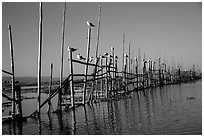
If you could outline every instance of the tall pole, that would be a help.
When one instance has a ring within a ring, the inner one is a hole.
[[[101,81],[101,95],[104,95],[103,88],[103,67],[102,69],[103,61],[103,56],[101,54],[100,58],[101,62],[100,60],[101,66],[101,78],[102,76]]]
[[[99,5],[99,11],[98,18],[98,22],[97,35],[96,48],[96,56],[95,54],[96,57],[96,62],[100,60],[97,60],[98,58],[98,52],[99,40],[100,28],[101,14],[101,2]],[[95,83],[96,89],[97,92],[97,90],[98,85],[97,87],[98,84],[98,80],[96,80],[96,85]],[[95,67],[96,70],[95,71],[96,73],[98,68],[96,65],[96,69]],[[96,91],[95,97],[97,96],[97,93]],[[94,82],[95,82],[95,81],[94,80]],[[94,88],[93,87],[93,89],[94,89]],[[93,90],[93,92],[94,92],[94,91]],[[95,98],[95,99],[96,99],[97,98]]]
[[[114,65],[115,61],[114,48],[115,47],[111,47],[112,55],[112,62],[113,66],[112,71],[113,69],[112,76],[112,80],[113,78],[112,85],[112,89],[111,89],[113,93],[114,91],[113,90],[115,86],[114,87],[115,82],[115,78],[114,73],[116,71],[114,67],[115,67],[115,63]]]
[[[72,56],[72,50],[69,50],[70,60],[70,69],[71,79],[70,83],[71,95],[71,106],[74,110],[75,109],[74,106],[75,108],[74,97],[74,92],[73,79],[73,69]]]
[[[89,59],[90,47],[91,32],[91,27],[93,26],[88,26],[88,36],[87,40],[88,38],[87,43],[87,55],[86,59],[85,74],[84,86],[83,99],[83,104],[85,104],[86,91],[87,85],[87,80],[88,66]]]
[[[58,110],[61,110],[62,108],[61,104],[62,102],[62,88],[63,74],[63,61],[64,47],[64,41],[65,27],[65,19],[66,7],[66,3],[65,1],[64,8],[63,20],[62,31],[62,38],[61,53],[61,59],[60,74],[60,89],[58,93]]]
[[[106,57],[106,64],[105,62],[106,68],[106,91],[105,96],[107,100],[109,98],[108,93],[108,87],[109,89],[108,84],[108,72],[107,63],[107,59],[108,59],[106,55],[105,59]]]
[[[11,74],[12,86],[12,100],[13,98],[12,103],[12,116],[14,119],[15,115],[15,88],[14,90],[15,84],[15,77],[14,72],[15,74],[14,69],[14,64],[13,49],[13,43],[12,34],[11,25],[8,25],[9,36],[10,46],[10,56],[11,66],[11,70],[12,76]]]
[[[52,79],[53,67],[53,63],[51,63],[50,77],[50,82],[49,91],[49,95],[48,108],[48,112],[50,112],[51,108],[51,93],[52,83]]]
[[[101,2],[99,5],[99,9],[98,22],[97,35],[97,39],[96,43],[97,41],[96,46],[96,59],[98,56],[98,52],[99,40],[100,28],[101,14]]]
[[[42,11],[43,13],[42,9],[43,5],[41,1],[39,9],[39,42],[38,57],[38,104],[37,109],[38,113],[38,117],[40,120],[40,112],[42,111],[40,111],[41,95],[41,62],[42,46],[42,39],[43,35],[42,37],[43,30],[42,29],[43,25],[42,21],[43,17]]]
[[[131,51],[130,53],[131,47],[130,48],[131,44],[131,39],[129,42],[129,73],[131,73],[131,59],[130,55]]]
[[[124,71],[124,53],[125,41],[125,33],[123,33],[123,47],[122,60],[122,71]],[[124,76],[123,75],[123,77],[124,77]]]

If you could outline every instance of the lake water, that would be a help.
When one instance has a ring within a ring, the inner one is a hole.
[[[97,135],[109,135],[113,134],[126,135],[137,135],[135,134],[145,135],[159,134],[168,135],[189,134],[202,135],[202,81],[200,81],[178,85],[168,85],[161,88],[154,88],[143,91],[136,91],[125,97],[123,99],[106,102],[95,103],[91,106],[87,105],[84,107],[80,107],[76,108],[75,114],[71,111],[63,111],[61,115],[52,113],[48,116],[46,112],[47,106],[43,107],[41,118],[41,131],[38,130],[38,120],[28,118],[28,121],[17,125],[14,128],[12,124],[6,123],[2,123],[2,134],[24,134],[28,135],[33,134],[73,134],[84,135],[88,134]],[[31,114],[36,107],[36,99],[23,100],[23,110],[24,116]],[[196,97],[192,100],[187,99],[187,97]],[[42,96],[44,99],[48,95],[44,94]],[[34,92],[31,96],[36,95]],[[54,103],[57,98],[54,98]],[[7,113],[6,110],[3,114]]]

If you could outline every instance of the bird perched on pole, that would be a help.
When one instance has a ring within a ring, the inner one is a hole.
[[[89,60],[89,62],[92,62],[93,61],[93,57],[90,57]]]
[[[100,54],[100,58],[105,58],[105,56],[101,55]]]
[[[104,53],[104,56],[108,56],[109,54],[108,53]]]
[[[67,49],[68,51],[72,51],[73,52],[77,50],[77,49],[69,47]]]
[[[127,57],[125,58],[130,57],[126,54],[124,54],[124,57]]]
[[[88,28],[89,27],[95,27],[95,25],[90,22],[87,21]]]
[[[86,58],[85,58],[78,53],[77,56],[78,59],[81,60],[86,60]]]

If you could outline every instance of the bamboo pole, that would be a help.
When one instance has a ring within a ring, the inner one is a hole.
[[[52,78],[53,68],[53,64],[51,63],[50,77],[50,82],[49,91],[49,95],[48,108],[48,114],[51,110],[51,94],[52,82]]]
[[[101,95],[104,95],[104,92],[103,92],[103,78],[101,79]],[[100,59],[102,60],[100,62],[101,63],[101,66],[103,65],[103,56],[101,54]],[[103,74],[103,68],[101,72],[101,76]],[[103,77],[103,76],[102,76]]]
[[[69,49],[70,63],[70,69],[71,79],[70,84],[71,98],[71,106],[74,110],[75,105],[74,98],[74,91],[73,78],[73,69],[72,56],[72,52],[74,51],[70,50]]]
[[[100,29],[101,13],[101,3],[99,4],[99,8],[98,21],[97,34],[96,48],[96,55],[95,56],[97,61],[98,57],[98,51],[99,43]],[[97,79],[95,83],[96,89],[97,92],[98,83],[98,80]],[[98,67],[96,65],[96,69],[95,72],[97,72]],[[96,94],[95,96],[97,96]],[[95,99],[96,99],[96,98],[95,97]]]
[[[130,45],[131,47],[131,39],[129,42],[129,73],[131,73],[131,54],[130,56],[131,50],[130,52],[131,48]]]
[[[136,70],[136,77],[137,81],[136,79],[137,85],[136,83],[137,87],[138,90],[139,86],[138,88],[139,83],[139,79],[138,81],[139,78],[138,75],[139,77],[138,72],[138,60],[139,59],[135,58]]]
[[[98,22],[97,35],[97,39],[96,43],[97,41],[96,46],[96,59],[98,56],[98,52],[99,40],[100,36],[99,38],[100,34],[99,36],[100,32],[100,28],[101,16],[101,2],[99,5],[99,11],[98,18]]]
[[[122,60],[122,71],[124,71],[124,53],[125,41],[125,33],[123,33],[123,47]],[[124,73],[123,76],[124,78]]]
[[[13,45],[12,32],[11,25],[8,25],[9,36],[10,46],[10,54],[11,68],[11,72],[12,76],[11,74],[12,88],[12,118],[15,119],[15,88],[14,90],[15,84],[15,79],[14,64],[14,60],[13,49]]]
[[[88,31],[87,46],[87,52],[86,63],[87,63],[85,67],[85,76],[84,83],[85,81],[84,85],[83,100],[83,104],[85,104],[86,95],[87,81],[88,66],[89,59],[90,47],[91,32],[91,28],[92,26],[89,26],[88,27]],[[87,22],[87,26],[88,24],[89,23],[89,25],[91,24],[89,22]]]
[[[159,75],[159,84],[161,87],[161,68],[160,61],[160,57],[158,57],[158,63]]]
[[[108,97],[108,74],[107,61],[107,56],[105,57],[106,59],[106,89],[105,96],[107,100]]]
[[[94,80],[93,85],[93,92],[92,90],[93,94],[95,90],[95,98],[94,99],[96,103],[97,99],[97,81],[98,81],[96,77],[97,69],[97,67],[99,60],[98,56],[96,59],[94,71],[93,74],[94,72],[93,82]],[[94,84],[95,82],[95,86]]]
[[[41,101],[41,61],[42,47],[42,43],[43,31],[42,27],[43,29],[43,23],[42,21],[43,17],[43,13],[42,9],[43,5],[41,1],[39,8],[39,41],[38,56],[38,93],[37,91],[38,95],[38,99],[37,97],[38,103],[37,107],[38,121],[38,130],[40,135],[41,133],[41,118],[40,113],[41,115],[41,107],[40,109]]]
[[[115,57],[114,52],[114,47],[111,47],[112,54],[112,58],[113,62],[112,60],[113,67],[112,71],[113,69],[112,77],[113,81],[112,79],[112,89],[111,89],[113,93],[114,91],[113,92],[115,85],[115,76],[114,75],[115,71],[115,67],[114,69],[115,65],[114,62],[115,64],[115,59],[114,55]]]
[[[18,81],[16,81],[15,84],[15,90],[17,98],[16,104],[18,112],[19,119],[20,118],[24,117],[23,116],[22,109],[21,96],[21,87]]]
[[[60,91],[58,93],[58,110],[61,110],[62,108],[61,104],[62,102],[62,88],[63,74],[63,58],[64,54],[63,56],[64,52],[64,42],[65,28],[65,19],[66,15],[65,17],[66,13],[66,3],[65,1],[64,8],[63,20],[62,31],[62,37],[61,52],[61,59],[60,74]]]

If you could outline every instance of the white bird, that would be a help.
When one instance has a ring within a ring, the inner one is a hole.
[[[105,58],[105,56],[101,55],[100,58]]]
[[[128,55],[126,54],[124,54],[124,57],[128,57]]]
[[[67,50],[70,51],[74,52],[75,51],[78,49],[72,48],[68,46]]]
[[[90,57],[89,60],[89,62],[92,62],[93,61],[93,57]]]
[[[109,56],[109,58],[113,58],[113,56],[109,54],[108,58]]]
[[[108,56],[108,53],[104,53],[104,56]]]
[[[78,53],[77,56],[78,59],[81,60],[86,60],[86,58],[85,58]]]
[[[87,25],[90,27],[95,27],[95,25],[90,22],[87,21]]]

